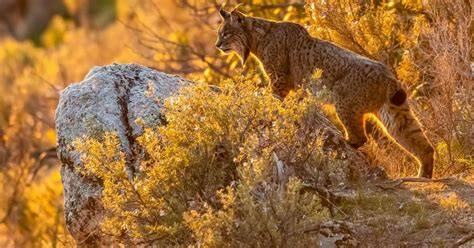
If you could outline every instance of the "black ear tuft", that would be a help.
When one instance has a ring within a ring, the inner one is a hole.
[[[236,5],[231,12],[238,11],[238,8],[244,4],[242,3],[240,3]]]
[[[222,19],[225,20],[229,19],[229,18],[231,14],[223,9],[224,8],[220,8],[219,11],[219,13]]]

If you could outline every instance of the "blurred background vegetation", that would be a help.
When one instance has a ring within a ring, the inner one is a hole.
[[[223,79],[237,75],[250,73],[259,67],[254,59],[245,67],[241,67],[235,55],[224,57],[215,49],[215,31],[220,20],[215,11],[220,2],[206,0],[0,0],[0,203],[0,246],[68,246],[73,242],[66,230],[63,215],[62,191],[55,148],[54,113],[60,91],[71,83],[81,81],[91,67],[113,63],[138,63],[170,73],[178,74],[204,82],[219,85]],[[473,0],[467,0],[298,0],[245,0],[241,1],[228,1],[228,6],[244,3],[240,8],[244,13],[254,16],[301,23],[316,37],[326,39],[364,55],[381,61],[389,65],[408,89],[416,112],[437,150],[436,178],[467,172],[473,167],[474,141],[472,107],[473,65]],[[374,130],[370,142],[364,147],[372,164],[383,165],[392,178],[415,174],[416,163],[399,148],[381,136]]]

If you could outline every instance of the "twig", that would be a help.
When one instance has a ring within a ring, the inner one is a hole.
[[[389,181],[384,182],[377,185],[376,186],[380,188],[385,190],[388,189],[394,189],[404,183],[410,182],[419,183],[433,183],[442,182],[444,183],[449,182],[455,179],[456,178],[450,177],[437,179],[417,178],[409,177],[405,177],[407,178],[401,178]]]
[[[295,231],[291,232],[290,232],[289,236],[292,236],[298,233],[303,233],[318,232],[322,231],[320,230],[326,228],[333,230],[336,233],[352,235],[354,232],[352,229],[353,224],[345,221],[327,221],[329,222],[317,223],[313,223],[305,227]]]
[[[473,239],[474,239],[474,231],[471,231],[470,233],[462,237],[455,242],[454,243],[451,247],[454,247],[452,248],[458,247],[463,244]]]
[[[327,189],[327,188],[323,187],[306,184],[304,184],[304,186],[301,190],[302,192],[306,192],[311,191],[316,192],[321,199],[321,204],[329,209],[331,213],[331,215],[334,215],[334,209],[341,213],[346,218],[350,217],[335,204],[335,203],[340,202],[340,198],[332,192]]]
[[[286,180],[287,182],[287,177],[285,174],[285,166],[283,162],[279,159],[275,152],[273,152],[273,158],[275,162],[278,180],[280,194],[283,194],[285,188]]]
[[[255,8],[259,10],[274,9],[284,9],[290,7],[298,8],[299,9],[303,9],[305,5],[304,3],[289,3],[285,4],[277,4],[259,5],[254,5]]]
[[[26,186],[29,187],[33,182],[40,169],[45,165],[44,161],[48,159],[58,159],[56,150],[56,146],[46,150],[38,154],[35,158],[35,165],[34,165],[31,173],[29,173],[30,175],[29,179],[27,181]]]

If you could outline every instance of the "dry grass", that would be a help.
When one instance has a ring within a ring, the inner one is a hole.
[[[382,190],[369,185],[362,185],[358,191],[354,192],[354,196],[344,199],[341,205],[342,210],[350,216],[350,221],[359,226],[357,233],[362,246],[376,245],[380,247],[391,246],[450,246],[474,230],[474,215],[472,211],[474,204],[474,190],[472,177],[461,177],[445,183],[406,183],[400,188],[389,190]]]
[[[473,167],[473,145],[474,130],[471,125],[474,121],[472,99],[472,73],[470,68],[472,55],[473,19],[472,2],[460,0],[449,1],[433,0],[427,10],[432,19],[430,28],[425,29],[423,33],[424,39],[411,53],[412,59],[423,76],[425,83],[413,91],[416,100],[412,105],[417,115],[421,119],[427,134],[435,146],[437,153],[437,176],[444,176],[456,174]]]

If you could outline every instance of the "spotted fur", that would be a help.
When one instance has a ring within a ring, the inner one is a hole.
[[[367,58],[323,40],[311,37],[305,28],[298,24],[289,22],[276,22],[264,19],[246,16],[237,10],[230,12],[221,9],[220,14],[223,20],[218,30],[218,39],[216,45],[219,49],[225,52],[236,51],[244,64],[251,53],[260,60],[266,73],[271,81],[274,93],[283,98],[292,90],[301,85],[305,80],[310,79],[316,69],[323,69],[321,81],[332,93],[337,113],[346,130],[346,136],[348,143],[357,148],[361,146],[367,141],[364,123],[366,114],[374,114],[379,118],[395,141],[418,159],[421,164],[419,177],[432,177],[434,150],[421,129],[420,125],[410,110],[407,100],[407,94],[391,71],[382,63]]]

